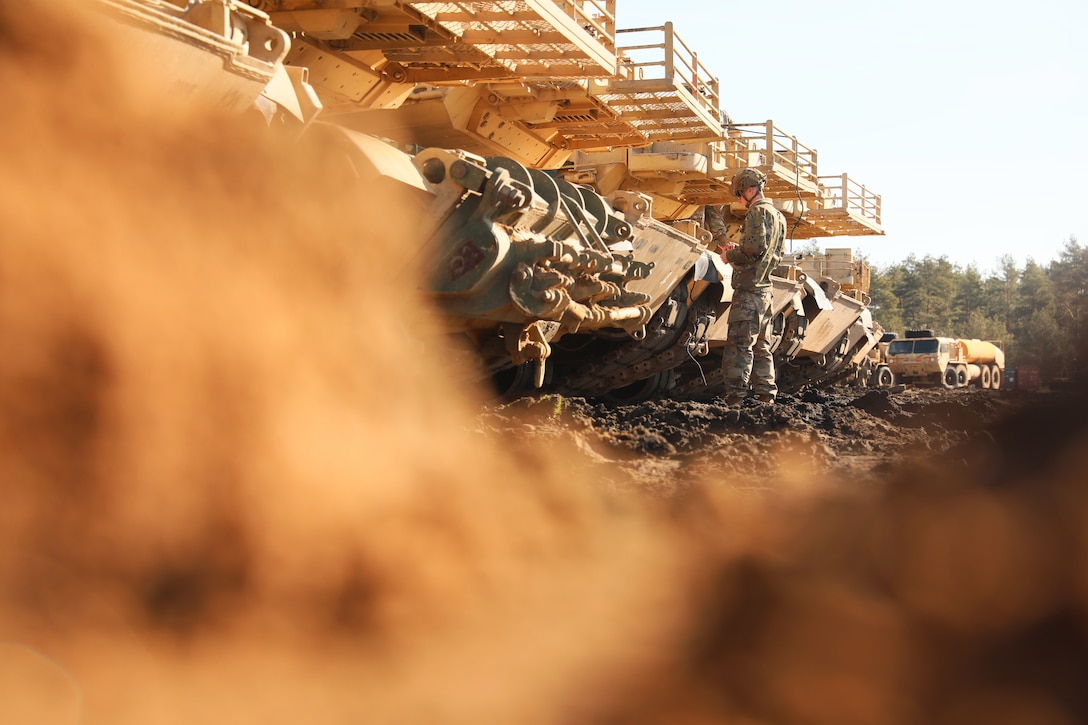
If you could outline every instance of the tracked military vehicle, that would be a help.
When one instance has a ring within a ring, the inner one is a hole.
[[[175,86],[196,89],[193,99],[247,111],[258,108],[265,123],[288,124],[300,133],[338,134],[343,152],[390,183],[406,185],[425,199],[420,285],[444,318],[446,333],[473,357],[472,369],[510,396],[544,390],[629,401],[656,395],[711,393],[720,385],[720,351],[726,335],[730,272],[701,220],[706,205],[722,205],[731,236],[738,235],[744,212],[729,195],[730,180],[743,168],[757,168],[768,176],[765,193],[787,217],[791,240],[880,234],[880,198],[844,174],[821,175],[815,151],[769,122],[734,123],[722,109],[718,80],[669,24],[628,30],[616,27],[616,0],[498,0],[467,3],[348,0],[94,0],[122,28],[134,54],[167,58]],[[791,257],[774,273],[775,349],[783,390],[831,384],[864,363],[882,331],[868,310],[868,269],[845,248]]]

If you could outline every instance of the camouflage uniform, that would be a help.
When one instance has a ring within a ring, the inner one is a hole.
[[[733,265],[732,284],[734,291],[728,314],[728,329],[722,368],[725,381],[725,394],[729,399],[746,397],[750,380],[753,392],[758,395],[777,396],[773,358],[770,349],[772,305],[770,274],[779,264],[783,256],[786,224],[784,217],[769,200],[761,199],[751,204],[745,219],[739,246],[724,253],[723,258]],[[715,233],[715,210],[708,209],[708,228]]]
[[[724,216],[725,213],[721,204],[716,206],[707,206],[703,207],[703,225],[711,234],[716,244],[720,244],[727,241],[727,228]]]

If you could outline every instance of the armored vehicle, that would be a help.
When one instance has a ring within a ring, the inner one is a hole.
[[[729,194],[730,180],[743,169],[756,168],[767,176],[766,196],[786,215],[792,241],[882,234],[879,196],[843,173],[823,174],[814,150],[769,121],[734,123],[723,109],[718,79],[669,23],[643,28],[617,28],[615,0],[498,0],[458,3],[387,0],[94,0],[118,25],[120,42],[136,59],[161,61],[164,88],[188,88],[194,102],[217,104],[305,134],[335,134],[354,165],[422,197],[420,285],[441,313],[447,335],[472,357],[474,374],[511,396],[545,389],[631,401],[655,395],[715,389],[730,297],[729,273],[702,220],[707,205],[721,206],[732,238],[739,234],[744,211]],[[845,247],[819,254],[793,255],[774,275],[776,349],[785,389],[831,384],[864,363],[881,332],[868,310],[868,268]]]

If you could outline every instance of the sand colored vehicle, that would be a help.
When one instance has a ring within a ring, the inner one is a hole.
[[[452,348],[472,359],[472,369],[510,395],[546,388],[569,395],[617,397],[625,402],[667,393],[683,381],[704,392],[716,391],[730,295],[729,274],[702,216],[706,206],[722,207],[730,241],[739,236],[745,210],[730,193],[731,179],[748,168],[767,176],[766,196],[787,217],[790,254],[774,277],[776,351],[785,390],[833,383],[863,364],[880,331],[868,308],[868,267],[845,246],[814,255],[791,254],[794,240],[882,235],[880,196],[844,173],[826,174],[813,149],[769,120],[738,124],[723,110],[719,80],[667,21],[658,26],[623,29],[617,25],[616,0],[534,0],[461,4],[344,0],[99,0],[94,4],[117,22],[117,46],[130,64],[161,67],[156,85],[171,102],[201,104],[246,115],[262,125],[288,129],[291,142],[318,137],[337,152],[329,167],[357,169],[362,188],[404,187],[413,204],[408,240],[419,248],[418,283],[441,317]]]
[[[907,330],[904,339],[891,340],[887,349],[887,365],[896,382],[921,385],[938,385],[947,388],[956,388],[970,385],[986,389],[1000,389],[1005,367],[1004,350],[1000,342],[934,336],[933,330]]]

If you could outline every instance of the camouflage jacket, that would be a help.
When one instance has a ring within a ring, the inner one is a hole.
[[[705,206],[703,210],[703,225],[711,234],[716,244],[723,244],[726,242],[727,229],[724,217],[723,206]]]
[[[780,263],[783,255],[786,224],[783,214],[767,199],[760,199],[751,205],[745,218],[739,246],[724,253],[723,258],[733,265],[732,285],[734,289],[763,290],[770,286],[769,275]]]

